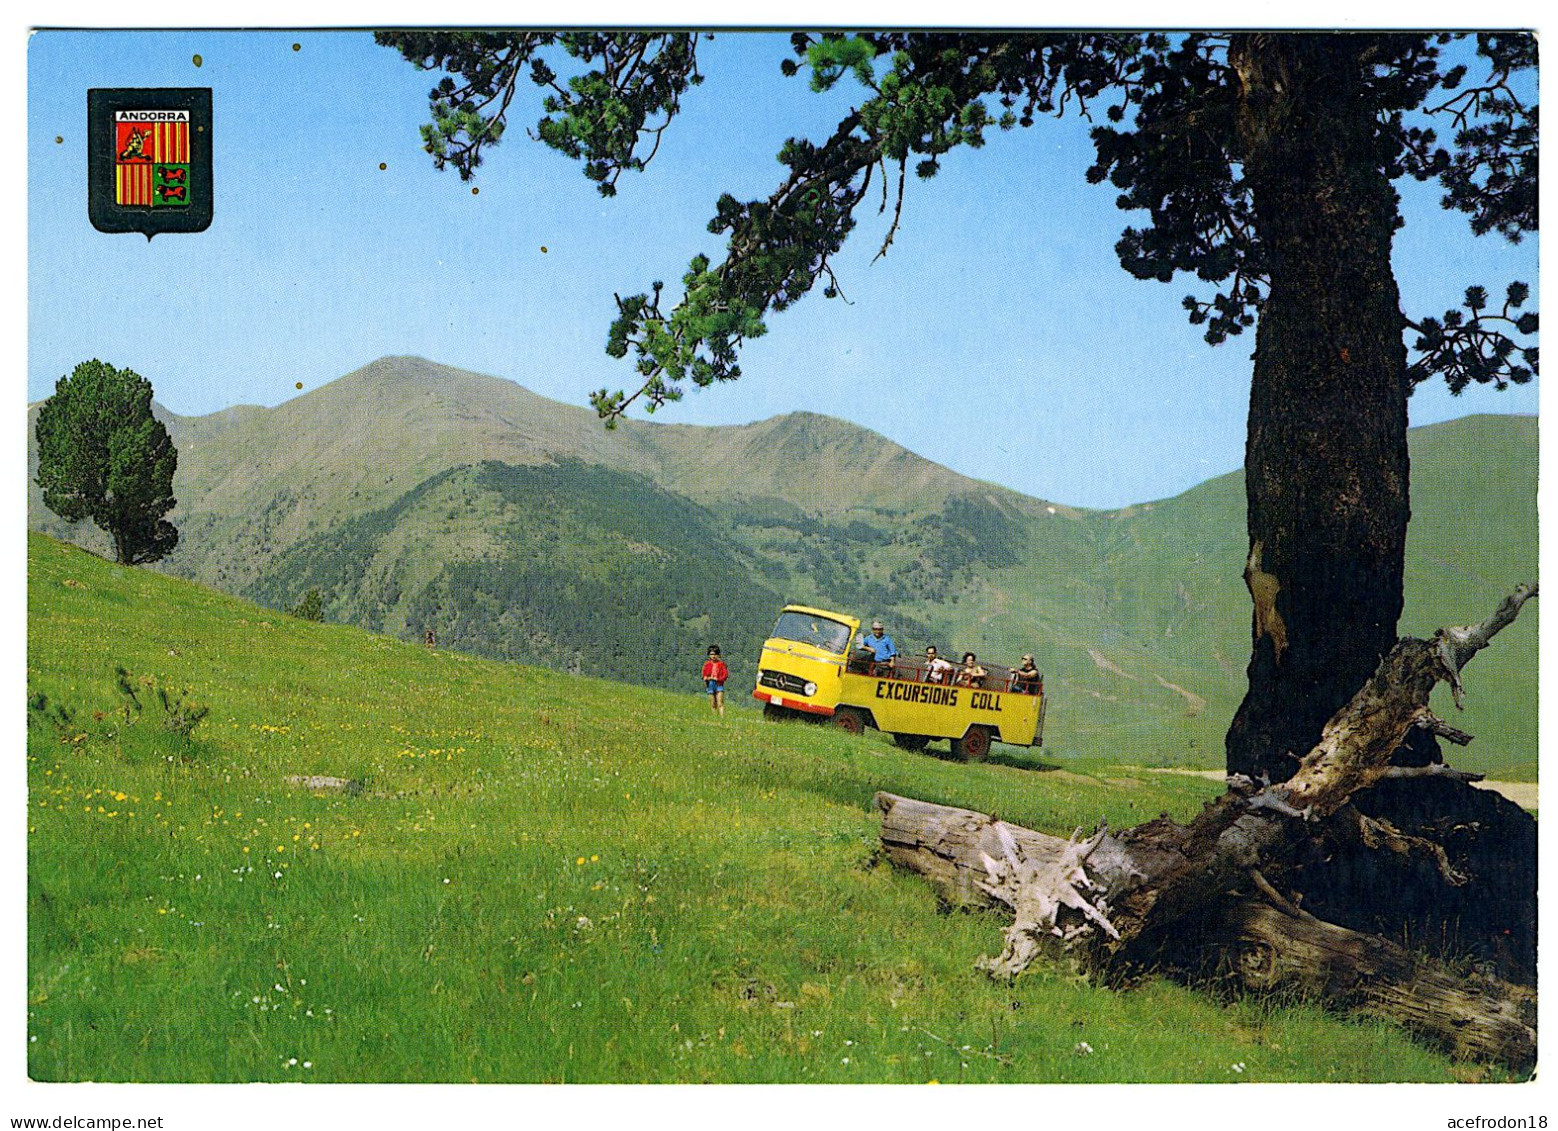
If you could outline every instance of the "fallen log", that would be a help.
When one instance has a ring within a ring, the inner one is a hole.
[[[1368,683],[1330,720],[1291,780],[1275,784],[1231,778],[1228,791],[1184,827],[1165,817],[1115,834],[1104,827],[1063,840],[972,812],[879,793],[884,848],[889,860],[927,876],[954,905],[996,900],[1014,913],[1001,954],[980,963],[993,976],[1014,977],[1038,957],[1057,948],[1107,979],[1135,968],[1185,967],[1185,953],[1205,957],[1209,939],[1233,959],[1220,964],[1250,990],[1299,989],[1336,1004],[1387,1016],[1457,1054],[1497,1059],[1523,1070],[1535,1062],[1535,991],[1493,977],[1457,977],[1449,968],[1380,938],[1321,921],[1298,908],[1303,898],[1290,884],[1303,873],[1305,850],[1347,835],[1365,851],[1416,855],[1431,861],[1443,885],[1467,883],[1434,838],[1405,832],[1351,803],[1378,783],[1442,782],[1457,776],[1451,769],[1413,776],[1391,766],[1391,756],[1417,726],[1457,741],[1469,738],[1434,717],[1428,699],[1438,681],[1449,682],[1460,705],[1462,668],[1538,592],[1534,584],[1518,589],[1481,625],[1443,629],[1431,640],[1402,639],[1382,661]],[[1239,954],[1263,954],[1269,959],[1252,965]]]
[[[1216,901],[1196,921],[1182,925],[1178,937],[1153,947],[1152,967],[1171,968],[1200,979],[1229,983],[1246,992],[1294,994],[1399,1024],[1452,1055],[1500,1062],[1524,1071],[1535,1063],[1536,994],[1534,990],[1495,979],[1457,974],[1442,963],[1418,956],[1384,939],[1323,922],[1282,897],[1257,870],[1251,896]],[[950,905],[967,908],[1005,906],[1028,926],[1009,931],[1002,955],[981,959],[979,965],[994,976],[1014,976],[1045,951],[1057,959],[1082,932],[1064,928],[1032,929],[1045,901],[1063,898],[1052,892],[1036,896],[1030,886],[1009,883],[999,859],[1010,851],[1045,875],[1061,877],[1097,837],[1064,839],[1000,821],[992,816],[881,792],[876,795],[884,852],[892,863],[925,876]]]
[[[1536,1064],[1536,992],[1529,988],[1475,975],[1466,976],[1379,937],[1349,930],[1311,916],[1294,916],[1270,904],[1247,902],[1234,905],[1217,927],[1223,934],[1206,942],[1220,944],[1236,958],[1239,985],[1251,992],[1285,991],[1394,1022],[1459,1058],[1500,1062],[1525,1072]]]

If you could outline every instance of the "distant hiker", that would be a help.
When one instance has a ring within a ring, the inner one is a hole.
[[[720,648],[716,645],[711,645],[708,652],[708,658],[702,668],[702,676],[711,699],[712,708],[720,715],[724,716],[724,685],[728,677],[728,666],[722,661]]]
[[[879,621],[874,621],[869,634],[861,637],[859,647],[872,653],[872,675],[892,675],[898,651],[892,638],[885,634],[883,624]]]
[[[966,652],[963,657],[962,666],[957,676],[957,682],[962,685],[973,687],[983,687],[987,673],[986,669],[978,664],[976,656],[973,652]]]
[[[430,649],[436,648],[436,636],[433,628],[429,627],[425,633],[425,646]]]
[[[935,646],[927,646],[925,653],[926,681],[934,683],[944,683],[949,682],[954,665],[939,656]]]
[[[1033,655],[1029,654],[1024,654],[1021,659],[1021,665],[1013,671],[1012,691],[1027,694],[1037,694],[1042,681],[1042,675],[1036,667]]]

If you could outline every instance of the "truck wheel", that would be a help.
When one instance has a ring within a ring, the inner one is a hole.
[[[988,727],[972,725],[962,739],[953,739],[951,745],[953,754],[965,761],[982,761],[988,754],[991,743],[991,733]]]
[[[832,726],[852,734],[864,733],[865,721],[863,716],[859,711],[848,708],[839,708],[832,717]]]
[[[902,749],[913,751],[923,750],[929,742],[928,736],[894,733],[892,739],[895,745]]]

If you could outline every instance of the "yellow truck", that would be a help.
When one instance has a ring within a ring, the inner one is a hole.
[[[787,605],[762,648],[754,697],[765,704],[764,715],[771,718],[810,717],[858,734],[869,726],[890,733],[898,746],[917,751],[935,739],[949,739],[953,754],[972,761],[985,757],[993,740],[1016,746],[1041,746],[1045,701],[1041,678],[1029,684],[1008,668],[986,664],[984,677],[978,680],[901,655],[890,665],[873,663],[869,654],[855,651],[860,625],[855,617],[800,605]]]

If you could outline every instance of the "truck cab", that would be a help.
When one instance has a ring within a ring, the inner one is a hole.
[[[798,605],[785,606],[769,638],[762,645],[755,698],[766,703],[769,715],[797,712],[827,718],[834,715],[841,700],[843,679],[849,654],[859,629],[858,618]]]
[[[949,740],[953,753],[970,760],[985,757],[992,740],[1020,746],[1041,745],[1045,701],[1041,678],[1031,686],[1016,679],[1010,669],[991,664],[978,684],[899,656],[891,667],[852,660],[861,624],[857,618],[808,606],[787,605],[761,650],[754,698],[764,703],[766,718],[801,717],[830,723],[857,734],[870,726],[890,733],[901,748],[919,750],[935,739]]]

